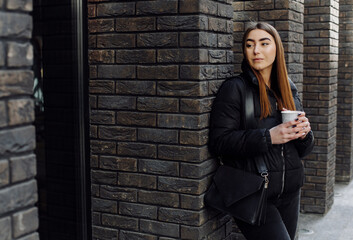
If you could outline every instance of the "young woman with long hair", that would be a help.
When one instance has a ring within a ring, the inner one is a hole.
[[[209,150],[216,156],[221,156],[223,164],[247,171],[256,173],[256,166],[253,159],[257,157],[263,158],[269,172],[269,182],[266,216],[266,222],[259,226],[251,225],[235,218],[238,226],[246,238],[250,240],[293,240],[295,236],[299,212],[300,189],[303,184],[304,172],[301,159],[310,153],[313,147],[314,139],[309,120],[304,111],[296,88],[293,82],[288,78],[282,42],[277,30],[268,23],[260,22],[250,24],[244,35],[242,44],[244,56],[242,64],[242,73],[238,76],[226,80],[220,88],[212,107],[210,127]],[[244,99],[245,87],[249,88],[253,93],[255,122],[256,126],[251,129],[246,129],[244,125]],[[282,123],[281,110],[298,110],[300,112],[294,121]]]

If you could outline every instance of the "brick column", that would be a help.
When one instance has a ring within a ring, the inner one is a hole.
[[[204,207],[203,196],[210,182],[211,174],[216,168],[215,161],[209,157],[207,146],[209,112],[215,91],[225,77],[232,74],[232,19],[233,13],[230,0],[215,1],[193,0],[168,0],[113,2],[90,0],[88,5],[89,13],[89,39],[91,126],[91,157],[93,238],[146,239],[203,239],[208,236],[213,239],[225,239],[230,233],[229,217],[220,216]]]
[[[305,9],[304,66],[304,106],[310,119],[312,128],[315,133],[315,147],[312,154],[305,160],[305,168],[306,174],[305,183],[302,194],[302,211],[309,212],[326,213],[333,203],[333,192],[335,176],[336,130],[337,96],[337,79],[338,57],[338,33],[339,29],[338,22],[338,1],[331,0],[332,1],[311,1],[305,2]]]
[[[353,176],[353,157],[352,153],[353,143],[353,131],[352,127],[353,117],[353,104],[352,106],[353,88],[352,84],[353,78],[353,36],[353,27],[352,29],[353,18],[352,14],[353,10],[353,2],[346,0],[340,0],[339,5],[340,5],[339,30],[339,51],[338,74],[337,119],[337,129],[336,164],[336,181],[349,182]]]
[[[12,1],[0,0],[0,239],[4,240],[17,239],[40,239],[36,231],[38,227],[38,212],[35,204],[37,201],[37,185],[34,177],[36,173],[36,158],[33,152],[35,145],[35,129],[33,125],[34,117],[34,103],[31,97],[33,86],[33,73],[30,68],[33,64],[33,51],[30,42],[32,31],[32,18],[30,14],[32,10],[32,1]]]
[[[287,68],[289,76],[296,85],[300,93],[302,92],[303,72],[303,33],[304,29],[303,25],[304,17],[303,15],[304,11],[303,1],[299,0],[291,1],[278,1],[272,0],[259,3],[259,1],[234,1],[233,6],[235,12],[234,15],[234,48],[233,46],[236,66],[236,71],[240,72],[240,64],[243,58],[241,43],[242,37],[249,21],[261,21],[269,23],[275,27],[280,34],[286,54],[285,56],[287,64]]]

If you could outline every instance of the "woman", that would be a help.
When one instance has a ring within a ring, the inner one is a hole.
[[[241,77],[234,77],[225,81],[219,90],[212,109],[210,130],[209,149],[215,156],[222,156],[222,162],[227,165],[247,171],[256,172],[256,166],[252,157],[263,157],[269,171],[269,184],[266,217],[266,223],[260,226],[254,226],[235,219],[238,226],[246,238],[250,240],[287,240],[295,238],[299,211],[300,189],[303,184],[304,173],[301,158],[309,154],[313,147],[313,134],[311,130],[309,121],[304,112],[300,113],[295,121],[282,123],[281,110],[285,109],[303,111],[301,103],[295,85],[288,79],[284,56],[283,46],[279,35],[275,28],[266,23],[253,23],[246,31],[243,38],[243,49],[244,59],[242,63],[242,72]],[[244,98],[245,88],[244,83],[252,90],[254,98],[254,113],[257,124],[255,129],[244,129]]]

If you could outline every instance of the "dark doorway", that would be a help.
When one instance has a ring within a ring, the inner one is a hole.
[[[88,96],[86,40],[86,10],[87,4],[81,0],[34,0],[33,21],[34,19],[33,44],[35,56],[34,69],[35,75],[34,94],[36,111],[37,157],[37,166],[38,172],[37,176],[39,199],[38,204],[40,224],[39,229],[40,238],[45,240],[78,239],[90,239],[89,182],[89,163],[87,127],[88,116],[87,111]]]

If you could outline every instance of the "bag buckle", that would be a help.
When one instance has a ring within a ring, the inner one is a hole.
[[[264,188],[266,188],[267,190],[269,181],[268,176],[268,172],[263,172],[262,171],[261,176],[264,178],[265,182]]]

